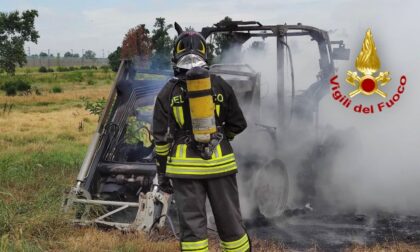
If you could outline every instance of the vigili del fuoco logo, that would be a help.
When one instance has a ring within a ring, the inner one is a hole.
[[[391,75],[389,71],[379,71],[381,67],[380,59],[377,54],[375,45],[371,30],[368,29],[365,36],[361,50],[355,62],[355,66],[358,71],[347,71],[347,75],[346,82],[353,87],[353,91],[352,91],[346,95],[340,90],[340,85],[337,81],[338,75],[333,76],[330,80],[330,83],[332,91],[332,97],[344,107],[347,108],[352,108],[354,112],[369,114],[377,112],[381,112],[394,106],[399,100],[404,91],[407,80],[406,76],[402,75],[399,79],[399,85],[395,93],[390,96],[380,89],[391,82]],[[377,95],[382,97],[382,101],[376,104],[366,105],[361,103],[352,105],[352,98],[359,95],[370,96]]]

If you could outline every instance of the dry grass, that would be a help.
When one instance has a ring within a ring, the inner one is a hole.
[[[4,104],[13,104],[11,112],[18,110],[28,113],[31,112],[48,112],[52,110],[58,111],[64,107],[83,107],[82,97],[91,100],[96,100],[104,97],[108,97],[110,86],[93,86],[90,88],[80,88],[79,86],[75,86],[70,89],[66,89],[61,93],[53,93],[43,92],[42,95],[26,95],[9,97],[0,95],[0,115],[9,113],[2,113]]]
[[[39,96],[34,95],[10,97],[0,96],[0,106],[5,103],[16,105],[9,114],[0,112],[0,252],[7,251],[151,251],[179,251],[179,242],[172,238],[155,241],[150,240],[144,235],[136,233],[123,233],[115,230],[107,231],[94,228],[78,228],[69,224],[67,216],[63,216],[60,210],[63,189],[72,185],[81,163],[88,143],[97,123],[97,116],[93,116],[84,110],[80,97],[85,97],[94,100],[108,95],[109,85],[88,86],[79,84],[69,83],[62,85],[64,92],[53,94],[47,92]],[[400,251],[420,251],[420,247],[401,243],[371,246],[354,246],[346,250],[355,252]],[[253,239],[253,251],[288,251],[285,247],[274,242]],[[210,240],[210,251],[220,251],[217,237],[213,235]],[[315,247],[307,251],[322,251]],[[82,122],[83,128],[78,128]]]
[[[113,231],[107,232],[91,228],[86,229],[81,229],[79,234],[75,234],[63,240],[62,244],[67,251],[179,251],[179,242],[172,238],[156,241],[149,240],[144,234],[136,233],[124,233],[117,231]],[[347,252],[411,252],[420,251],[420,247],[403,243],[395,243],[393,244],[386,244],[371,246],[364,246],[356,245],[345,250]],[[253,251],[260,252],[266,251],[273,252],[291,251],[284,246],[277,244],[272,241],[260,240],[253,238]],[[222,252],[220,251],[218,238],[214,235],[210,237],[209,247],[211,252]],[[309,252],[322,251],[322,250],[315,246],[312,248],[305,250]],[[95,244],[94,247],[88,245],[90,244]]]
[[[81,234],[70,237],[63,241],[63,245],[70,251],[154,251],[158,252],[163,251],[179,251],[179,242],[173,238],[168,238],[157,241],[148,239],[146,235],[139,233],[124,233],[117,231],[111,231],[105,232],[97,229],[89,228],[87,229],[81,229]],[[285,249],[278,246],[274,242],[257,240],[253,244],[253,251],[286,251]],[[221,252],[219,245],[219,241],[215,235],[210,236],[209,247],[210,251],[215,252]],[[95,247],[92,247],[91,244],[95,244]]]
[[[420,251],[420,246],[418,245],[412,245],[404,243],[393,243],[389,244],[380,244],[372,246],[366,246],[356,245],[352,247],[345,250],[347,252],[415,252]]]
[[[149,251],[163,252],[168,251],[175,251],[179,250],[179,245],[177,241],[173,239],[169,239],[164,241],[150,241],[145,234],[137,233],[123,233],[119,231],[101,231],[97,229],[90,228],[88,229],[82,229],[80,234],[76,233],[69,237],[65,238],[62,242],[66,251],[89,251],[93,252],[106,251],[140,251],[144,252]]]
[[[116,230],[105,231],[91,227],[85,228],[72,227],[72,226],[63,224],[62,228],[57,230],[53,237],[47,237],[42,240],[35,239],[31,247],[36,250],[49,251],[89,251],[93,252],[106,251],[134,251],[155,252],[180,251],[179,242],[171,236],[157,240],[148,238],[146,234],[134,232],[127,233]],[[265,241],[253,239],[253,251],[265,251],[276,252],[289,251],[285,248],[277,245],[271,241]],[[3,244],[13,245],[14,249],[25,251],[32,251],[26,249],[21,236],[18,234],[14,236],[3,238]],[[211,236],[209,243],[209,251],[214,252],[221,252],[219,245],[219,241],[216,236]]]
[[[87,144],[99,118],[90,114],[82,108],[71,108],[58,111],[53,111],[46,113],[37,112],[25,113],[18,111],[5,116],[0,116],[0,145],[3,151],[13,147],[19,147],[23,148],[24,152],[28,152],[36,150],[41,150],[49,147],[44,145],[59,140],[68,140],[77,141],[78,143]]]
[[[94,86],[90,88],[85,88],[83,89],[75,85],[72,89],[64,89],[64,92],[60,93],[50,93],[46,92],[41,95],[13,96],[9,97],[7,96],[0,96],[0,104],[8,102],[19,105],[35,105],[42,102],[47,103],[57,103],[65,101],[76,101],[80,100],[80,97],[85,97],[93,99],[107,97],[109,92],[109,86]]]

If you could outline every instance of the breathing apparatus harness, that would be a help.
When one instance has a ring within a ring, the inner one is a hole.
[[[178,144],[185,144],[189,146],[200,154],[201,158],[207,160],[211,159],[214,152],[225,136],[224,134],[223,127],[218,118],[214,114],[214,106],[209,105],[207,108],[209,118],[198,118],[194,124],[192,113],[191,116],[191,123],[192,130],[178,129],[172,125],[174,125],[172,116],[169,116],[166,136],[166,140],[171,146],[169,152],[170,160],[173,152],[173,147]],[[173,77],[172,81],[175,82],[171,90],[168,103],[171,104],[174,90],[178,86],[180,87],[184,101],[189,101],[190,109],[191,111],[191,99],[201,99],[204,97],[208,103],[210,102],[209,97],[213,105],[216,98],[216,94],[211,86],[210,80],[208,74],[208,70],[200,67],[197,67],[189,70],[198,74],[200,78],[204,76],[208,82],[206,87],[210,89],[187,92],[189,91],[179,84],[184,81],[189,81],[185,76],[179,77]],[[200,128],[204,122],[209,127]],[[197,126],[198,130],[194,130],[194,126]]]
[[[220,143],[223,140],[224,136],[221,125],[219,126],[216,133],[211,134],[211,140],[207,143],[201,143],[194,140],[194,136],[190,130],[179,130],[175,132],[175,135],[178,139],[172,142],[171,147],[169,153],[173,154],[172,153],[175,143],[185,144],[192,147],[192,149],[197,151],[203,159],[207,160],[211,159],[212,156],[216,148]]]

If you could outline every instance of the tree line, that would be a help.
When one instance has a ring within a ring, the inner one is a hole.
[[[86,50],[82,55],[81,57],[79,53],[73,53],[69,51],[65,52],[63,56],[65,58],[82,58],[80,57],[87,59],[94,59],[96,58],[96,54],[94,51],[90,50]],[[58,53],[54,56],[53,54],[49,54],[45,52],[40,52],[38,56],[38,54],[33,54],[27,57],[33,57],[37,58],[38,57],[42,58],[49,57],[53,57],[60,58],[62,54]]]
[[[164,17],[157,17],[151,31],[143,24],[130,29],[124,36],[121,46],[119,46],[108,57],[112,70],[117,71],[120,62],[122,58],[136,60],[141,64],[148,64],[143,66],[155,69],[169,69],[171,65],[171,54],[174,41],[176,37],[171,38],[168,31],[174,26],[167,23]],[[38,10],[27,10],[22,12],[17,11],[6,13],[0,11],[0,72],[4,71],[11,75],[14,74],[17,66],[22,67],[26,62],[26,54],[24,48],[24,42],[30,42],[37,43],[39,34],[34,25],[35,19],[38,15]],[[208,60],[211,62],[226,49],[228,48],[229,34],[216,34],[212,41],[208,43]],[[97,55],[91,50],[87,50],[83,53],[82,58],[90,59],[94,59]],[[62,57],[77,58],[81,56],[77,53],[73,53],[68,51]],[[32,55],[32,57],[52,57],[48,53],[42,52],[38,55]],[[221,22],[229,22],[232,20],[226,16]],[[185,30],[193,30],[193,27],[186,27]],[[56,57],[61,57],[58,53]]]
[[[144,67],[148,67],[152,69],[170,69],[171,64],[172,50],[176,37],[170,38],[168,31],[174,26],[171,24],[167,24],[165,18],[159,16],[155,21],[152,32],[143,24],[142,24],[130,29],[125,35],[121,46],[118,46],[115,51],[108,56],[109,63],[113,71],[117,71],[122,58],[123,59],[128,59],[135,60]],[[208,52],[207,53],[208,60],[210,64],[219,61],[222,53],[230,47],[230,43],[231,35],[227,34],[215,34],[212,40],[207,43]],[[227,24],[233,20],[228,16],[221,20],[220,19],[220,24]],[[194,31],[193,27],[185,27],[185,31]]]

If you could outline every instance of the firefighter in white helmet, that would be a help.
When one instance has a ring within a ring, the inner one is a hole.
[[[244,130],[247,125],[232,88],[222,78],[208,74],[206,59],[206,42],[199,32],[184,32],[176,22],[175,27],[178,32],[178,36],[175,42],[173,57],[175,77],[169,80],[157,97],[154,110],[153,123],[153,135],[156,146],[158,179],[160,188],[164,191],[172,191],[171,178],[179,218],[181,233],[181,251],[208,251],[206,206],[206,198],[209,199],[215,220],[223,251],[251,251],[250,241],[242,220],[240,209],[237,183],[236,179],[237,165],[233,151],[229,141]]]

